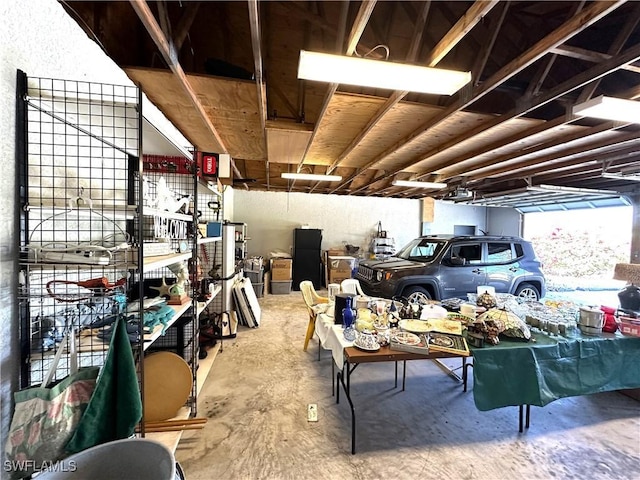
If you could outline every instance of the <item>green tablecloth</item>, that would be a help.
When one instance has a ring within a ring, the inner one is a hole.
[[[604,334],[598,337],[579,336],[575,338],[553,337],[539,333],[533,334],[536,343],[502,339],[499,345],[472,349],[474,360],[474,401],[479,410],[484,411],[507,406],[526,405],[543,406],[560,398],[623,389],[640,387],[640,338],[615,334]]]

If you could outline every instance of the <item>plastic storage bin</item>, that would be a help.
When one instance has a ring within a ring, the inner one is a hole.
[[[292,280],[286,281],[275,281],[271,280],[271,294],[287,294],[291,293]]]
[[[264,270],[262,267],[259,271],[245,270],[244,275],[246,277],[250,279],[252,283],[252,284],[263,283],[263,280]]]
[[[264,291],[264,283],[253,283],[253,281],[252,280],[252,284],[256,297],[259,298],[263,297]]]

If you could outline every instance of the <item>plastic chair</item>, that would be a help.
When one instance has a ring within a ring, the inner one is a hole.
[[[307,351],[308,344],[314,333],[315,327],[316,316],[323,311],[326,310],[326,306],[329,302],[329,298],[318,295],[311,281],[305,280],[300,283],[300,289],[309,314],[309,321],[305,338],[303,351]]]
[[[350,278],[351,279],[346,279],[341,282],[341,291],[345,293],[350,293],[356,295],[365,296],[365,293],[363,292],[358,279]]]

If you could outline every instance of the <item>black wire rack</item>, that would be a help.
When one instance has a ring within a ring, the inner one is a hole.
[[[133,308],[127,301],[127,290],[136,274],[134,252],[141,231],[136,200],[139,189],[135,174],[141,170],[140,95],[138,88],[89,82],[30,77],[18,71],[17,122],[20,225],[19,244],[20,257],[19,300],[21,352],[21,387],[39,385],[43,380],[59,347],[65,352],[55,372],[54,381],[68,375],[70,367],[69,334],[73,330],[77,344],[79,366],[99,366],[103,364],[108,350],[109,331],[117,315],[128,314]],[[140,348],[133,349],[140,356]]]

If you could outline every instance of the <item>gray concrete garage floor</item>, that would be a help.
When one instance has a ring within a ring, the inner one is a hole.
[[[199,398],[199,415],[210,419],[204,429],[185,432],[175,454],[189,480],[210,479],[498,479],[640,479],[640,402],[616,392],[605,393],[559,400],[543,408],[532,407],[532,427],[518,434],[518,409],[513,407],[484,412],[476,410],[471,389],[463,394],[462,386],[430,361],[408,362],[406,391],[394,390],[393,363],[361,365],[353,374],[351,388],[358,415],[356,456],[350,453],[350,412],[343,395],[338,406],[332,393],[331,370],[332,359],[329,352],[321,351],[321,360],[317,361],[318,345],[315,336],[307,352],[301,351],[308,318],[300,293],[294,292],[288,295],[267,295],[261,299],[262,323],[258,329],[239,328],[237,339],[225,341]],[[318,404],[318,423],[307,422],[307,405]]]

